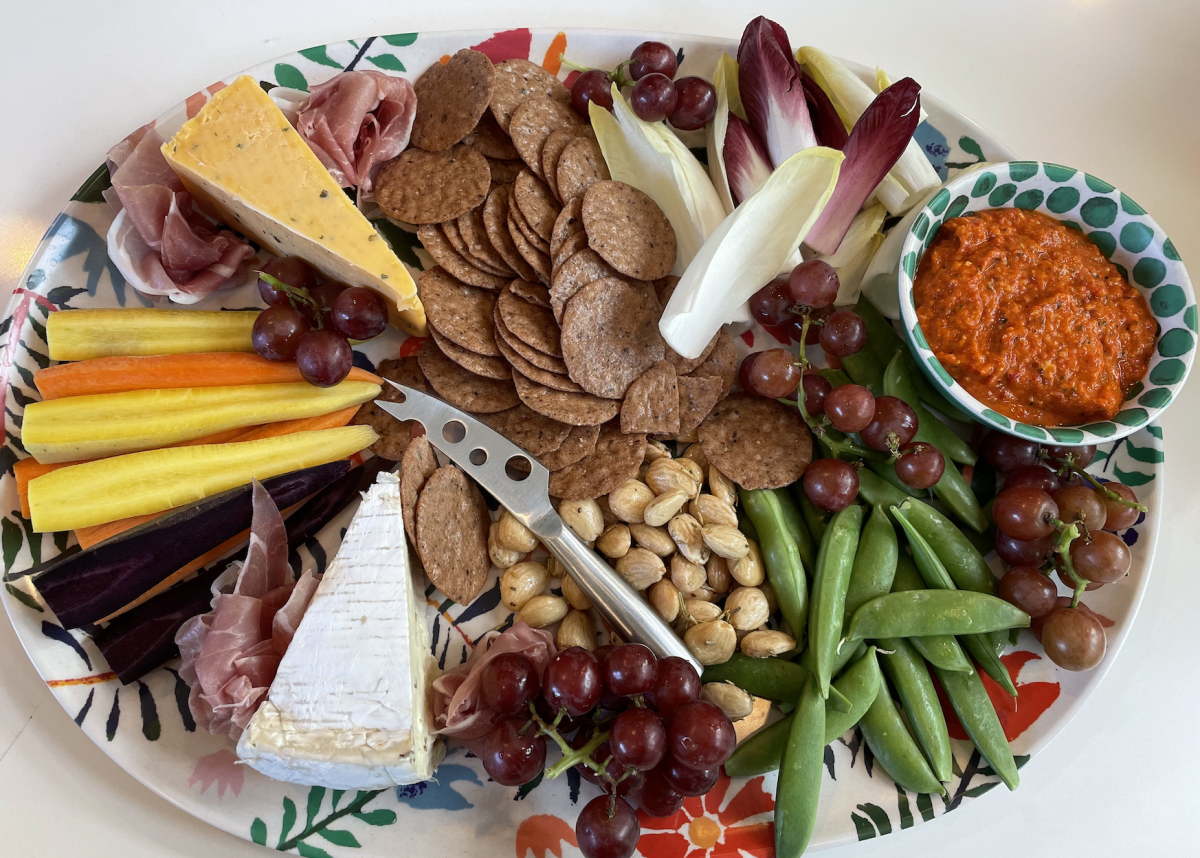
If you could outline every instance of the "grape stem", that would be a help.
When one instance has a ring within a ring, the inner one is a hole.
[[[591,769],[598,775],[613,780],[607,775],[606,768],[611,757],[602,763],[598,763],[591,759],[591,755],[609,738],[609,732],[605,731],[597,734],[586,744],[578,749],[573,749],[562,737],[556,728],[562,716],[561,712],[552,725],[548,724],[538,715],[532,702],[529,705],[532,718],[532,723],[536,723],[539,733],[553,740],[558,746],[563,756],[559,761],[545,770],[545,776],[551,779],[556,778],[577,764],[582,764]]]
[[[607,72],[607,79],[611,82],[615,82],[621,88],[632,86],[634,82],[626,77],[623,72],[623,68],[634,61],[630,59],[618,64],[611,72]],[[560,64],[568,68],[582,73],[593,70],[595,68],[568,60],[562,52],[559,56]]]
[[[1106,486],[1074,463],[1074,454],[1069,454],[1060,460],[1061,465],[1057,472],[1060,477],[1067,473],[1079,476],[1091,484],[1095,491],[1103,495],[1107,499],[1143,513],[1149,511],[1146,506],[1135,500],[1128,500]],[[1039,455],[1044,459],[1050,458],[1042,451]]]
[[[318,330],[323,328],[319,306],[306,289],[291,286],[262,271],[255,271],[259,276],[273,288],[284,293],[288,298],[293,309],[300,309],[295,302],[299,301],[311,307],[316,320],[316,326]]]
[[[1065,525],[1060,521],[1055,521],[1056,525],[1059,529],[1059,534],[1056,545],[1056,552],[1060,555],[1065,572],[1074,589],[1071,605],[1072,608],[1077,608],[1081,597],[1090,582],[1080,576],[1075,569],[1070,554],[1070,544],[1081,535],[1077,524]]]

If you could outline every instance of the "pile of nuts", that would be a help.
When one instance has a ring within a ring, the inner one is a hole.
[[[792,650],[797,642],[788,634],[768,629],[767,620],[778,609],[758,547],[738,529],[736,485],[707,460],[699,443],[693,443],[676,459],[662,442],[649,441],[640,473],[604,497],[559,502],[559,515],[575,533],[611,562],[618,573],[649,600],[655,611],[679,633],[691,654],[703,665],[724,663],[739,648],[750,657],[770,657]],[[553,556],[542,562],[525,559],[538,545],[537,537],[506,510],[488,533],[491,559],[503,571],[500,579],[501,599],[518,619],[537,629],[559,624],[555,639],[559,649],[578,645],[592,651],[597,645],[591,602]],[[553,578],[560,587],[562,596],[544,593]]]

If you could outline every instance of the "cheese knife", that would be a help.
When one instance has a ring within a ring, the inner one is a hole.
[[[375,401],[380,408],[398,420],[416,420],[425,427],[427,439],[530,529],[561,563],[622,640],[646,644],[658,657],[675,656],[688,660],[700,674],[703,669],[673,630],[661,619],[646,600],[567,526],[552,506],[548,490],[549,471],[532,456],[477,419],[428,394],[388,381],[403,397],[403,401]]]

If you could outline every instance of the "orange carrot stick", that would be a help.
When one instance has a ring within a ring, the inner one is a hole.
[[[66,363],[40,370],[35,375],[35,382],[44,400],[73,396],[121,392],[148,389],[165,389],[298,382],[303,381],[295,362],[272,362],[255,354],[232,352],[105,357]],[[359,368],[352,368],[347,380],[361,380],[382,383],[379,377]]]

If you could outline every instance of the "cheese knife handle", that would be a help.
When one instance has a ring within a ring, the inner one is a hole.
[[[690,653],[681,639],[654,610],[646,599],[622,578],[563,522],[559,528],[536,528],[550,533],[539,535],[543,544],[563,565],[575,581],[621,638],[628,642],[638,642],[647,646],[659,657],[676,656],[687,660],[702,674],[703,668]]]

